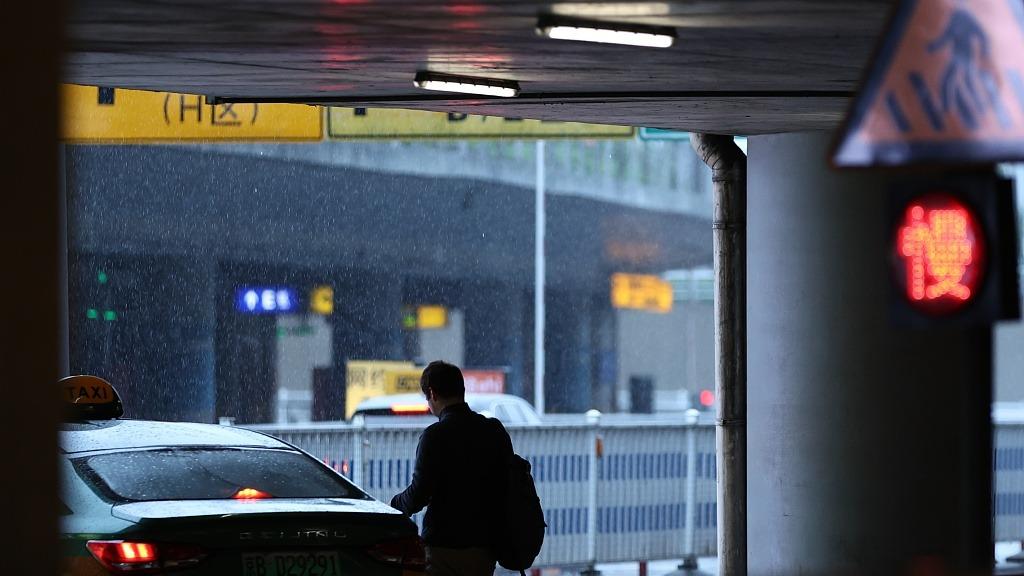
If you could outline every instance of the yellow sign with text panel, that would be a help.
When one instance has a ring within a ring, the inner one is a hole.
[[[328,112],[328,137],[332,139],[346,139],[475,138],[600,138],[633,138],[634,127],[570,122],[556,122],[416,110],[329,107]]]
[[[350,419],[359,403],[367,399],[384,395],[418,391],[418,377],[422,370],[417,370],[413,362],[393,361],[375,361],[350,360],[346,364],[346,389],[345,418]],[[412,386],[410,378],[414,373],[416,377],[416,386]]]
[[[71,143],[146,143],[192,141],[320,141],[323,135],[322,107],[294,104],[208,104],[204,96],[73,85],[66,84],[61,86],[62,110],[62,140]]]
[[[673,292],[671,284],[657,276],[616,273],[611,276],[611,301],[613,308],[641,310],[662,313],[667,313],[672,310],[673,298]]]

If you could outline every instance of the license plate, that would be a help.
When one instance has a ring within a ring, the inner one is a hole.
[[[341,576],[338,554],[331,552],[322,552],[300,553],[288,553],[243,554],[243,576]]]

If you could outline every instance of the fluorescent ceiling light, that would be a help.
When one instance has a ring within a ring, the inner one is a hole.
[[[665,48],[672,46],[676,38],[676,34],[674,28],[651,26],[642,26],[570,19],[565,20],[542,17],[537,26],[538,33],[553,39],[606,43],[646,47]]]
[[[430,90],[502,97],[516,97],[519,92],[518,82],[449,75],[429,72],[420,72],[415,76],[414,85],[419,88]]]

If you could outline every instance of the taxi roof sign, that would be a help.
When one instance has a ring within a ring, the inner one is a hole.
[[[896,10],[834,147],[832,161],[836,167],[901,166],[931,164],[984,164],[1024,159],[1024,4],[1017,0],[903,0]]]
[[[69,420],[97,420],[118,418],[123,415],[123,406],[120,398],[113,386],[107,381],[99,377],[90,375],[75,375],[63,378],[58,381],[61,397],[67,409],[67,415]]]

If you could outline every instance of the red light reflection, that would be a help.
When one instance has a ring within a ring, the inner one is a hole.
[[[699,401],[701,405],[705,407],[711,407],[714,403],[714,393],[709,390],[701,390],[699,397]]]

